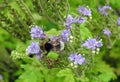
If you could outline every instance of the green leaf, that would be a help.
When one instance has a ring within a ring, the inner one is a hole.
[[[103,81],[101,82],[108,82],[112,79],[116,79],[116,74],[115,76],[114,71],[112,67],[111,67],[103,61],[100,59],[99,60],[100,56],[99,56],[95,58],[96,60],[95,65],[93,69],[95,71],[90,70],[93,72],[91,73],[94,73],[96,77],[97,77],[101,80]],[[100,74],[99,75],[99,73],[100,73]]]
[[[54,52],[50,52],[48,55],[48,57],[52,58],[53,59],[57,59],[59,55],[60,54],[58,54]]]
[[[68,76],[66,76],[63,82],[75,82],[74,76],[72,75]]]
[[[100,73],[99,78],[104,82],[108,82],[112,79],[116,79],[116,75],[112,72],[106,72],[101,74]]]
[[[55,29],[52,29],[48,31],[45,33],[49,35],[49,37],[53,35],[57,35],[56,36],[60,34],[60,32]]]
[[[24,71],[19,77],[16,81],[17,82],[43,82],[43,76],[40,71],[39,68],[35,67],[31,65],[27,64],[28,65],[21,65],[22,68],[24,68]]]
[[[42,72],[44,76],[45,82],[63,82],[63,78],[59,77],[56,76],[57,72],[61,69],[57,68],[53,68],[49,70],[50,69],[44,68],[42,71]]]
[[[53,73],[57,74],[60,70],[60,68],[53,68],[49,71],[52,73]]]
[[[62,70],[57,73],[57,76],[60,77],[73,75],[73,73],[71,69],[66,68]]]
[[[110,5],[111,3],[113,7],[117,9],[119,9],[120,7],[120,2],[119,4],[120,0],[108,0],[110,1]]]
[[[81,38],[82,40],[86,40],[87,38],[92,37],[92,34],[87,27],[86,28],[84,24],[81,24],[80,26],[80,30]]]
[[[102,73],[107,72],[105,71],[112,72],[113,72],[113,68],[112,68],[107,64],[104,62],[100,60],[96,60],[98,61],[95,63],[94,69],[94,73],[96,71]]]
[[[84,74],[79,77],[75,77],[76,81],[79,82],[90,82],[90,79],[86,76],[89,74],[85,75]]]
[[[59,77],[64,77],[64,81],[62,82],[75,82],[74,74],[71,69],[67,68],[66,68],[62,70],[61,70],[57,73],[57,77],[58,77],[61,78]]]
[[[45,78],[45,82],[53,82],[54,78],[52,75],[49,74],[44,76]]]
[[[45,68],[42,69],[43,75],[48,75],[49,71],[49,69]]]

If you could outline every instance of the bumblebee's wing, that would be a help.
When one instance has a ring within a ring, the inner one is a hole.
[[[60,41],[60,51],[64,50],[65,47],[64,42]]]

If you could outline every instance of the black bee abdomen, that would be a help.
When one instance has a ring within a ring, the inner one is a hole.
[[[49,43],[46,43],[45,46],[46,51],[50,52],[49,51],[53,48],[53,45]]]

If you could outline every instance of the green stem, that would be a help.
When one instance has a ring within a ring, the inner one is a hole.
[[[91,58],[90,56],[91,62],[91,67],[90,65],[91,71],[94,66],[94,53],[93,55],[92,51],[90,51],[91,55],[90,53]]]
[[[57,22],[53,20],[50,16],[48,16],[46,11],[44,10],[46,10],[43,5],[43,0],[38,0],[38,2],[42,11],[44,16],[48,19],[55,24],[57,24]]]
[[[76,68],[72,68],[72,69],[78,78],[79,76],[80,78],[80,75],[77,70]]]
[[[23,1],[24,0],[16,0],[16,1],[20,7],[24,12],[26,15],[26,17],[27,15],[34,24],[35,22],[34,17],[33,17],[31,12],[28,7],[27,7]]]
[[[57,7],[57,3],[55,3],[55,7],[54,7],[53,7],[56,13],[56,14],[61,21],[61,25],[62,24],[64,23],[64,21],[60,15],[59,13],[60,13],[58,9],[56,7]]]

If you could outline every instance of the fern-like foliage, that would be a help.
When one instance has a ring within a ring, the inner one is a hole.
[[[58,25],[63,24],[64,22],[64,18],[65,20],[69,7],[68,9],[69,4],[68,6],[68,1],[66,0],[31,0],[27,1],[23,0],[4,0],[0,1],[0,6],[1,4],[0,8],[1,12],[0,13],[0,26],[7,31],[12,35],[22,40],[23,41],[30,39],[29,30],[30,30],[30,26],[42,21],[41,19],[37,20],[35,18],[34,14],[38,14],[36,15],[39,16],[45,19],[50,21],[50,22],[55,24]]]
[[[39,14],[40,15],[44,16],[46,18],[52,22],[56,24],[61,23],[59,24],[63,24],[65,16],[67,13],[69,8],[68,1],[66,0],[33,0],[34,8]]]

